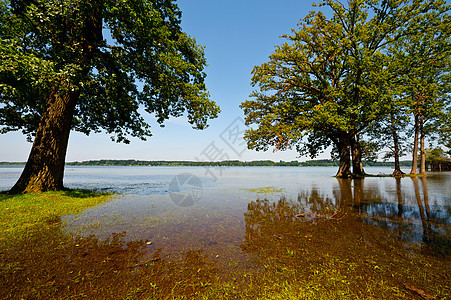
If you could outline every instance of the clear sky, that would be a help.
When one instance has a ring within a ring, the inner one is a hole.
[[[310,158],[305,157],[299,158],[295,151],[275,152],[259,152],[244,149],[242,140],[237,138],[244,127],[241,122],[243,115],[239,107],[240,103],[247,99],[252,90],[250,84],[251,72],[253,67],[267,61],[275,46],[284,42],[279,36],[290,32],[305,15],[313,9],[311,0],[182,0],[177,2],[182,12],[182,22],[183,30],[197,39],[198,43],[204,46],[208,63],[206,84],[213,100],[220,106],[222,111],[218,118],[210,121],[210,127],[202,131],[192,129],[185,119],[181,118],[168,121],[165,128],[160,129],[149,116],[149,121],[153,126],[153,136],[144,142],[138,139],[132,139],[129,145],[112,143],[107,134],[93,134],[87,136],[73,131],[70,137],[66,161],[105,159],[170,160],[224,160],[228,159],[251,160],[268,159],[278,161],[305,160]],[[0,134],[0,161],[26,161],[31,145],[21,133]],[[327,153],[321,158],[330,158]]]

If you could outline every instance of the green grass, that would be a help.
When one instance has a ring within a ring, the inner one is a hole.
[[[361,217],[350,212],[344,218],[321,220],[300,219],[293,216],[302,209],[297,203],[281,200],[277,203],[262,200],[251,202],[245,215],[246,234],[240,244],[240,249],[252,258],[252,269],[240,264],[245,261],[231,259],[227,271],[217,260],[200,249],[188,249],[179,257],[160,255],[161,249],[154,250],[143,240],[124,241],[125,233],[115,234],[106,241],[95,236],[70,236],[58,225],[62,216],[72,214],[109,200],[111,196],[82,191],[69,191],[15,196],[0,194],[0,238],[15,243],[5,248],[0,239],[0,299],[66,299],[70,297],[125,299],[450,299],[450,289],[446,257],[433,255],[422,247],[406,251],[407,243],[398,240],[385,229],[362,222]]]
[[[274,186],[268,186],[264,187],[254,188],[249,188],[243,189],[243,190],[251,192],[266,194],[280,193],[284,190],[283,189],[277,188]]]
[[[60,223],[61,217],[65,215],[75,214],[89,207],[108,201],[112,196],[108,194],[102,194],[81,190],[69,190],[58,192],[49,192],[38,194],[30,194],[14,195],[0,194],[0,241],[5,240],[18,239],[29,230],[37,229],[57,223]]]

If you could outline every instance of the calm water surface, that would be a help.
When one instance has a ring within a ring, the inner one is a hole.
[[[120,193],[113,201],[91,209],[79,215],[64,217],[65,230],[82,235],[94,234],[98,237],[108,237],[114,233],[124,232],[126,240],[142,239],[152,241],[152,247],[160,248],[169,253],[190,248],[200,249],[212,255],[225,256],[224,249],[228,249],[227,256],[243,254],[239,246],[246,233],[246,214],[256,200],[266,200],[273,203],[288,201],[296,210],[293,215],[305,214],[297,217],[335,219],[339,212],[348,210],[361,216],[363,222],[393,231],[400,240],[428,247],[444,256],[448,254],[450,242],[451,182],[451,173],[432,173],[426,178],[404,178],[374,177],[352,180],[339,180],[333,177],[337,168],[321,167],[233,167],[220,169],[197,167],[66,167],[65,185],[70,188],[90,189]],[[20,174],[21,167],[1,167],[0,172],[0,191],[11,187]],[[389,174],[392,170],[388,168],[366,168],[369,174]],[[331,212],[328,216],[321,211]]]

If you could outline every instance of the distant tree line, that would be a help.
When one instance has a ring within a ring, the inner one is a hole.
[[[104,159],[100,160],[93,160],[78,162],[79,161],[71,162],[67,162],[66,165],[71,166],[208,166],[244,166],[278,167],[282,166],[295,167],[333,166],[338,166],[338,161],[324,159],[326,160],[311,160],[303,162],[297,161],[285,161],[281,160],[277,162],[269,160],[247,161],[231,160],[210,162],[208,161],[156,161],[134,160],[133,159],[127,160],[111,160]],[[383,166],[390,167],[394,166],[394,162],[364,162],[364,166]],[[401,165],[405,167],[411,167],[411,161],[401,161]],[[1,164],[18,164],[16,163],[0,163]]]

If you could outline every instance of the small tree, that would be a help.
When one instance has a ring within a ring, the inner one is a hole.
[[[429,164],[431,171],[441,171],[442,167],[442,164],[446,164],[447,162],[446,161],[447,157],[446,156],[446,152],[441,148],[436,148],[430,149],[432,148],[427,148],[426,150],[425,148],[426,164],[426,169]]]
[[[207,120],[217,116],[219,109],[210,99],[204,84],[205,75],[202,71],[206,64],[202,47],[198,46],[193,38],[182,32],[180,25],[181,13],[173,1],[129,0],[42,0],[10,1],[0,0],[0,118],[1,132],[21,130],[34,140],[30,155],[22,175],[11,191],[15,193],[62,189],[66,150],[70,131],[75,130],[85,133],[105,131],[117,142],[129,142],[128,135],[143,139],[151,135],[150,128],[141,114],[141,108],[154,115],[160,124],[172,116],[177,117],[186,112],[190,123],[196,128],[205,128]]]
[[[388,86],[386,92],[387,112],[376,121],[369,125],[365,133],[371,139],[371,143],[376,151],[383,154],[382,159],[386,160],[394,158],[394,167],[393,176],[401,176],[404,174],[401,169],[400,164],[400,156],[407,154],[407,127],[408,129],[410,119],[406,111],[405,103],[401,97],[391,94],[396,88],[399,82],[396,82],[396,71],[393,71],[394,78],[388,82],[383,83]]]
[[[419,48],[420,43],[414,43],[410,45],[407,54],[409,55],[408,62],[405,62],[405,66],[410,68],[410,73],[405,78],[403,88],[406,92],[407,99],[410,100],[409,109],[413,116],[414,124],[414,133],[413,162],[411,174],[416,174],[417,164],[417,154],[419,149],[420,157],[420,174],[426,174],[426,164],[425,148],[426,136],[438,132],[441,126],[440,121],[446,113],[449,108],[450,99],[449,90],[449,86],[451,83],[449,75],[449,66],[451,53],[450,32],[448,27],[445,36],[439,36],[440,45],[422,44]],[[412,62],[412,57],[420,58],[420,61]],[[434,34],[434,44],[436,44],[436,38]],[[434,53],[434,46],[437,46]]]

